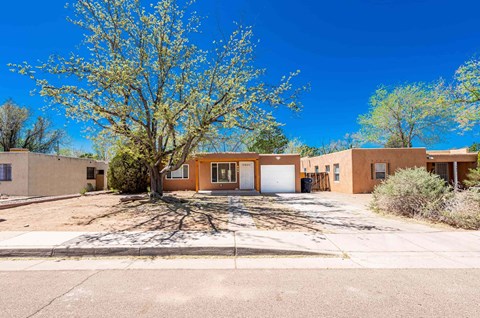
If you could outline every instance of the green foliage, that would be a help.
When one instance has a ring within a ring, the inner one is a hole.
[[[97,157],[95,154],[91,153],[84,153],[80,155],[79,158],[82,158],[95,159],[96,161]]]
[[[73,53],[67,57],[53,56],[47,61],[36,67],[27,64],[11,64],[12,69],[35,80],[41,95],[50,99],[53,105],[59,105],[71,117],[93,123],[114,136],[124,138],[131,150],[149,169],[152,193],[162,195],[162,178],[167,172],[178,169],[206,137],[223,129],[260,127],[271,125],[274,120],[269,109],[284,105],[295,112],[301,108],[298,97],[305,87],[296,89],[292,82],[299,72],[295,71],[284,77],[275,86],[265,82],[265,70],[257,67],[254,59],[257,42],[250,27],[240,26],[222,41],[213,41],[213,45],[202,50],[195,42],[195,38],[200,31],[200,18],[190,9],[189,5],[180,7],[176,0],[162,0],[148,8],[142,7],[142,0],[79,0],[72,4],[74,16],[70,21],[84,30],[85,38],[80,45],[78,53]]]
[[[367,114],[359,116],[359,123],[361,127],[360,137],[363,141],[382,145],[386,147],[412,147],[415,140],[427,145],[438,142],[451,127],[454,116],[453,111],[442,82],[433,84],[417,83],[403,85],[389,89],[385,87],[380,87],[370,99],[370,109]]]
[[[423,168],[410,168],[406,169],[397,170],[394,175],[390,176],[382,183],[376,187],[373,193],[373,199],[372,206],[375,210],[387,213],[391,213],[411,217],[419,217],[435,218],[438,214],[439,207],[450,190],[443,179],[436,175],[428,172]]]
[[[30,128],[26,127],[31,118],[31,114],[28,109],[15,104],[12,100],[7,100],[4,104],[0,106],[0,150],[9,152],[11,148],[25,148],[32,152],[45,153],[49,153],[55,150],[64,137],[64,132],[61,130],[55,130],[51,129],[51,123],[45,118],[39,116]]]
[[[458,106],[456,110],[456,119],[461,129],[466,130],[471,130],[478,127],[480,123],[480,60],[474,59],[468,61],[459,67],[455,73],[455,79],[456,83],[454,92],[456,105]]]
[[[113,157],[109,164],[108,181],[109,187],[124,193],[139,193],[146,192],[149,184],[148,181],[148,168],[140,162],[136,157],[126,152],[121,152]]]
[[[391,176],[381,184],[376,187],[373,193],[372,208],[378,212],[389,213],[410,217],[416,217],[444,223],[457,227],[467,229],[480,229],[480,191],[476,188],[471,188],[467,190],[453,192],[451,188],[439,176],[429,173],[423,168],[411,168],[409,169],[397,170],[395,174]]]
[[[476,143],[474,143],[469,147],[469,151],[472,152],[480,152],[480,143],[474,142]]]
[[[468,175],[467,173],[467,178],[464,182],[466,186],[471,187],[480,187],[480,167],[475,168],[477,169],[470,169]]]
[[[251,142],[248,146],[248,151],[255,152],[263,154],[276,154],[283,153],[289,141],[279,126],[277,125],[263,129],[258,133],[254,135]]]

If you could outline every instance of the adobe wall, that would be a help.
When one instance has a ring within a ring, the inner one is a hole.
[[[381,183],[382,180],[375,180],[372,176],[371,165],[375,163],[387,163],[390,174],[394,174],[397,169],[416,167],[427,167],[426,162],[426,148],[411,148],[407,149],[403,148],[396,149],[392,148],[386,148],[384,149],[352,149],[353,167],[353,193],[368,193],[372,192],[375,186]]]
[[[196,191],[196,175],[195,160],[191,159],[184,163],[189,165],[189,179],[170,179],[164,178],[164,191]]]
[[[28,152],[4,152],[0,154],[0,164],[12,164],[12,181],[0,181],[0,194],[23,196],[28,196]]]
[[[80,193],[82,189],[86,188],[89,183],[96,188],[96,179],[87,179],[87,167],[93,167],[96,169],[95,178],[97,170],[104,170],[104,182],[105,188],[108,187],[107,183],[108,163],[91,159],[75,158],[60,156],[32,153],[28,153],[29,158],[28,163],[29,174],[28,181],[29,196],[43,196],[60,195]]]
[[[305,171],[308,173],[315,173],[315,166],[319,166],[319,172],[325,172],[325,166],[330,165],[329,182],[331,191],[346,193],[353,193],[352,164],[352,149],[337,152],[315,157],[305,158],[301,158],[301,172]],[[334,164],[339,164],[340,170],[340,181],[334,181]]]

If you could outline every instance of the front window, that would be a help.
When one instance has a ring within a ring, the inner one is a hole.
[[[182,167],[174,171],[171,171],[167,172],[166,178],[169,179],[188,179],[189,177],[189,165],[187,164],[183,164]]]
[[[224,163],[212,163],[211,166],[211,182],[214,183],[236,183],[237,181],[236,170],[236,163],[232,162],[228,162]]]
[[[328,174],[330,171],[330,165],[326,165],[325,168],[325,172]]]
[[[386,169],[387,171],[386,163],[375,163],[375,179],[378,180],[384,180],[386,177]]]
[[[334,164],[334,181],[340,181],[340,169],[339,164]]]
[[[11,164],[0,164],[0,181],[12,181],[12,169]]]
[[[315,173],[319,173],[319,166],[315,166]]]
[[[95,168],[93,167],[87,167],[87,180],[90,180],[95,179]]]

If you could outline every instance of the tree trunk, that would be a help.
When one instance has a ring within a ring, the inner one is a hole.
[[[150,178],[151,184],[150,188],[151,192],[150,195],[151,199],[163,197],[163,174],[160,173],[160,170],[158,166],[152,166],[154,167],[149,167],[150,173]]]

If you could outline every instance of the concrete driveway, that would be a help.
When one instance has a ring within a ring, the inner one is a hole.
[[[368,209],[368,205],[371,199],[371,194],[360,194],[352,195],[327,192],[319,192],[315,193],[301,194],[296,193],[288,194],[278,194],[276,200],[302,213],[313,221],[322,224],[324,229],[324,233],[371,233],[378,232],[382,233],[389,232],[413,232],[420,233],[444,231],[448,227],[441,225],[432,225],[425,222],[392,216],[382,216],[373,212]]]

